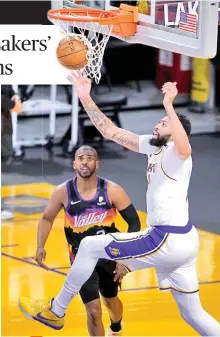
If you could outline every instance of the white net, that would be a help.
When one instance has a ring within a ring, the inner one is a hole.
[[[96,22],[76,22],[72,21],[70,22],[62,21],[62,19],[58,19],[56,20],[50,19],[55,25],[59,27],[62,33],[66,36],[70,36],[74,38],[83,42],[88,47],[87,58],[88,62],[84,70],[89,78],[96,80],[94,81],[99,84],[101,77],[101,70],[105,48],[111,34],[112,26],[110,25],[101,25]],[[74,18],[71,14],[71,20]]]

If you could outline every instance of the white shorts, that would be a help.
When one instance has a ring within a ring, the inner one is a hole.
[[[168,233],[156,227],[135,233],[117,233],[105,235],[104,242],[105,240],[104,248],[106,253],[111,260],[116,260],[126,266],[131,271],[154,267],[156,268],[157,276],[160,290],[168,290],[173,289],[182,292],[186,292],[190,293],[198,291],[198,281],[196,269],[196,261],[199,245],[199,237],[196,229],[192,224],[189,231],[181,234],[173,233]]]

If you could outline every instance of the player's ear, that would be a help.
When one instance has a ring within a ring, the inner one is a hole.
[[[100,165],[100,163],[98,159],[96,162],[96,169],[98,169]]]
[[[73,169],[75,170],[76,169],[75,165],[75,161],[73,161]]]

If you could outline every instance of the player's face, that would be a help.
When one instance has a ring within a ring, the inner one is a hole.
[[[160,121],[155,127],[153,133],[153,137],[150,142],[151,145],[155,146],[160,147],[166,144],[169,140],[171,136],[171,131],[168,118],[167,116],[160,120]]]
[[[89,178],[95,173],[97,168],[98,168],[99,163],[96,156],[95,155],[92,151],[86,150],[87,151],[83,151],[77,154],[77,156],[75,159],[74,164],[73,166],[77,173],[83,178]]]

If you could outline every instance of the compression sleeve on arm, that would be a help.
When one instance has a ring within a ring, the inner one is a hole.
[[[119,212],[122,217],[128,224],[128,232],[135,232],[140,231],[141,227],[140,220],[137,213],[135,208],[133,204],[131,203],[128,207],[123,210],[119,211]]]

